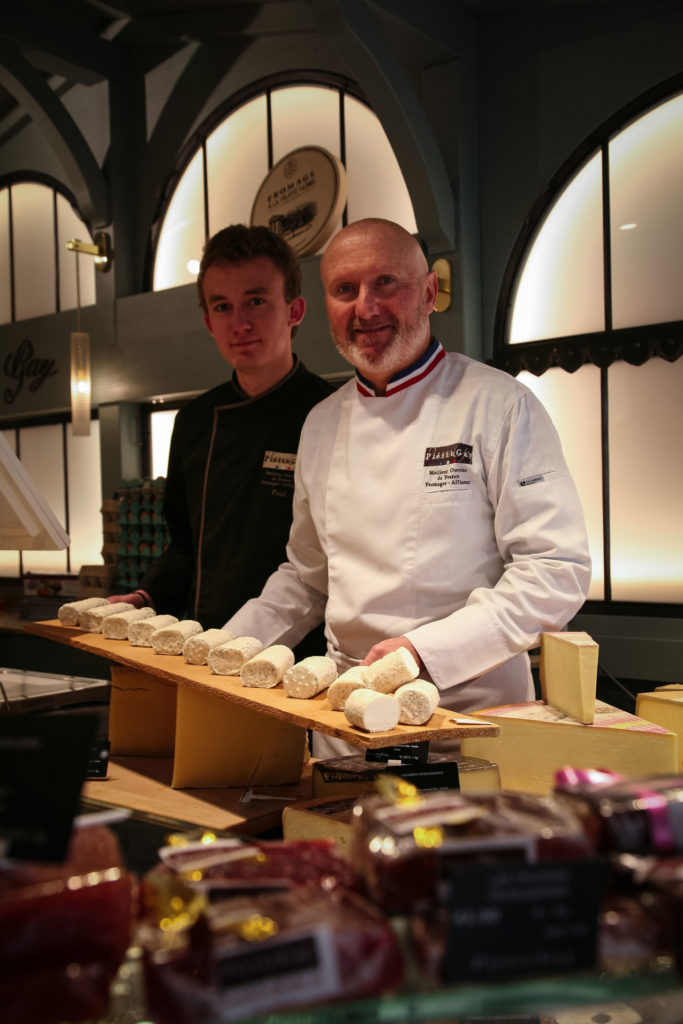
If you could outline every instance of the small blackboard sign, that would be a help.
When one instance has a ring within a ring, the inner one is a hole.
[[[422,741],[366,750],[366,761],[376,763],[386,763],[390,761],[396,761],[402,764],[418,764],[427,762],[429,750],[429,741]]]
[[[597,925],[604,883],[604,864],[598,861],[581,860],[531,864],[480,865],[460,867],[453,872],[450,883],[448,940],[443,973],[447,981],[482,980],[534,974],[560,973],[595,968]]]
[[[25,715],[0,718],[0,844],[5,856],[18,860],[32,860],[60,862],[65,858],[74,818],[79,811],[80,795],[98,725],[98,716],[79,714],[75,715],[43,716]]]

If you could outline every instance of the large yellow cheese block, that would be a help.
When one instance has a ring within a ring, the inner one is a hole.
[[[317,762],[313,766],[313,797],[356,796],[375,791],[375,781],[380,774],[392,771],[392,766],[386,764],[369,762],[361,755],[351,755]],[[464,792],[478,792],[490,790],[501,790],[499,767],[490,761],[477,757],[465,757],[457,755],[453,758],[457,762],[459,788]]]
[[[264,715],[257,710],[231,702],[193,686],[180,686],[178,692],[177,713],[172,788],[216,788],[258,785],[282,785],[299,782],[304,762],[308,755],[306,730],[278,718]]]
[[[283,809],[282,816],[283,839],[288,840],[307,840],[334,839],[341,854],[348,858],[353,834],[352,811],[355,801],[355,796],[345,797],[326,797],[290,804]]]
[[[544,701],[580,722],[590,724],[594,719],[598,665],[598,645],[586,632],[546,632],[541,635],[541,652],[539,669],[542,695]]]
[[[112,683],[110,696],[108,733],[112,755],[173,756],[175,735],[177,684],[129,667],[112,664],[111,669]]]
[[[642,692],[637,695],[636,713],[642,718],[649,722],[654,723],[675,733],[678,738],[678,772],[683,774],[683,687],[679,689],[662,687],[652,692]]]
[[[500,726],[498,737],[463,738],[461,748],[463,754],[491,759],[499,765],[502,788],[545,794],[553,789],[556,771],[567,766],[612,770],[629,777],[675,773],[679,762],[676,733],[598,700],[595,704],[595,716],[593,724],[583,724],[541,701],[530,702],[485,709],[471,714]]]

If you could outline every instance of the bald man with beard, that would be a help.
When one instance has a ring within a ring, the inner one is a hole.
[[[369,664],[400,646],[409,649],[420,667],[420,676],[437,684],[443,706],[462,711],[534,699],[534,690],[527,650],[538,644],[540,632],[561,630],[583,604],[592,573],[583,514],[555,429],[542,405],[526,387],[505,373],[443,348],[429,327],[438,287],[417,239],[394,222],[368,218],[345,227],[332,239],[320,263],[331,335],[338,350],[355,368],[355,377],[309,412],[302,432],[296,466],[293,523],[285,562],[269,579],[259,597],[246,603],[225,625],[235,635],[257,635],[263,643],[293,645],[315,624],[324,619],[327,650],[341,672],[355,664]],[[347,743],[316,735],[314,753],[321,757],[350,752]]]

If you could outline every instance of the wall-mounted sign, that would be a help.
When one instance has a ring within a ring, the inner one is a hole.
[[[25,339],[18,346],[16,350],[7,354],[3,367],[5,376],[12,382],[3,389],[3,401],[11,405],[25,384],[29,392],[34,392],[39,388],[46,378],[58,372],[55,360],[36,356],[31,340]]]
[[[268,174],[258,191],[251,213],[251,225],[264,225],[284,237],[298,256],[306,256],[317,252],[329,239],[335,230],[346,202],[346,178],[344,166],[336,157],[321,147],[312,146],[294,150],[281,159]]]

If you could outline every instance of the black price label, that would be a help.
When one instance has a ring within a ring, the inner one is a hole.
[[[37,860],[60,862],[65,858],[75,816],[79,809],[81,788],[86,775],[89,753],[92,747],[98,724],[97,715],[80,715],[41,716],[26,715],[0,719],[0,845],[4,846],[4,855],[19,860]]]
[[[428,760],[429,741],[420,741],[422,742],[409,743],[380,748],[366,750],[366,761],[376,763],[386,763],[394,760],[404,764],[415,764],[424,763]]]
[[[420,791],[432,791],[450,789],[459,789],[459,777],[457,761],[448,762],[441,762],[418,764],[404,764],[397,766],[388,766],[386,770],[411,783]]]
[[[98,741],[92,745],[89,754],[86,774],[88,779],[93,779],[106,778],[107,774],[110,754],[110,741]]]
[[[448,940],[443,974],[447,981],[477,980],[527,974],[558,973],[594,968],[595,964],[598,919],[604,882],[604,865],[597,861],[565,861],[530,865],[470,866],[453,871],[450,884]]]

